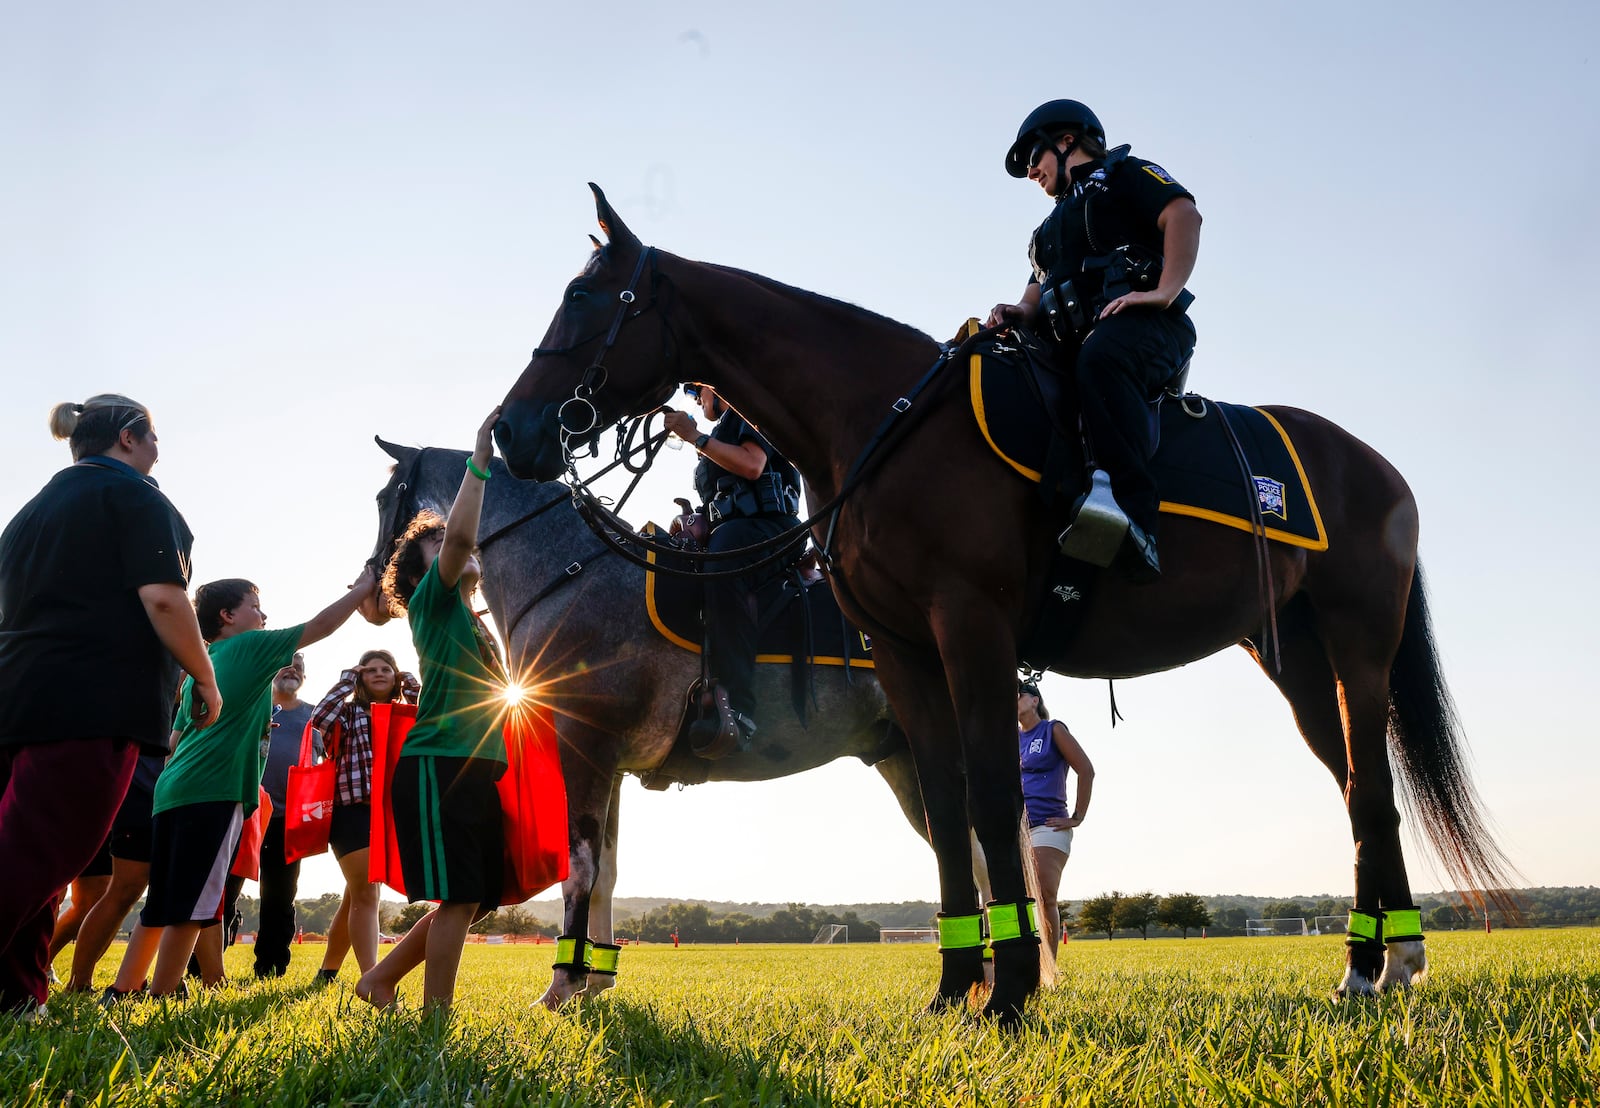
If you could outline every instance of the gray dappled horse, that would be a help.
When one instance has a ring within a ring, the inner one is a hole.
[[[664,641],[648,620],[644,602],[645,571],[616,556],[599,556],[604,546],[579,517],[564,486],[514,480],[497,458],[486,491],[480,530],[483,592],[503,636],[513,672],[537,685],[537,699],[552,706],[569,804],[570,870],[563,887],[565,936],[611,944],[619,800],[624,773],[645,774],[661,765],[674,743],[688,687],[700,674],[700,656]],[[767,663],[757,667],[758,727],[750,749],[706,764],[711,781],[759,781],[791,775],[849,755],[869,760],[889,784],[913,828],[926,839],[926,823],[908,748],[890,718],[887,701],[870,671],[856,668],[848,682],[839,666],[815,666],[815,706],[809,726],[803,728],[791,705],[789,666]],[[445,515],[460,485],[467,451],[398,446],[378,441],[397,464],[379,499],[380,530],[373,557],[386,561],[407,524],[422,509]],[[596,993],[615,982],[612,975],[557,969],[542,1002],[552,1008],[585,989]]]

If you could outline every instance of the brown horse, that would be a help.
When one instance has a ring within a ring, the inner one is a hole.
[[[1072,650],[1051,668],[1077,677],[1130,677],[1176,667],[1238,644],[1262,659],[1253,638],[1273,606],[1282,663],[1262,666],[1288,699],[1305,740],[1344,792],[1355,844],[1355,900],[1342,993],[1369,993],[1418,978],[1426,965],[1400,841],[1391,745],[1407,806],[1462,889],[1504,888],[1510,866],[1486,829],[1432,641],[1417,557],[1418,509],[1402,477],[1375,451],[1331,423],[1302,410],[1271,408],[1294,442],[1319,499],[1330,545],[1322,552],[1270,544],[1271,597],[1260,588],[1251,534],[1182,516],[1164,520],[1160,582],[1137,587],[1108,572],[1090,599]],[[915,399],[914,424],[846,496],[833,534],[834,586],[850,619],[873,633],[878,676],[910,741],[940,874],[942,915],[969,919],[978,909],[968,828],[985,851],[1005,939],[994,945],[995,983],[986,1012],[1012,1024],[1038,983],[1037,939],[1026,920],[1023,865],[1015,831],[1021,808],[1014,712],[1018,647],[1036,617],[1056,534],[1029,488],[987,448],[955,382],[963,375],[945,372]],[[600,424],[659,407],[681,379],[710,383],[801,469],[816,504],[836,496],[887,413],[935,363],[941,347],[926,334],[872,313],[743,271],[686,260],[641,245],[595,188],[599,221],[608,238],[569,286],[540,348],[506,397],[495,437],[513,474],[544,480],[563,472],[567,447]],[[953,941],[946,946],[934,1007],[959,1002],[982,977],[979,949]],[[942,505],[961,505],[959,526]]]

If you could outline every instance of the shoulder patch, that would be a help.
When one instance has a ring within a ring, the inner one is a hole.
[[[1178,183],[1160,166],[1153,163],[1146,163],[1141,166],[1142,170],[1163,184],[1168,185],[1175,185]]]

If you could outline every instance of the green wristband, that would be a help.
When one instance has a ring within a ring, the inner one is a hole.
[[[940,914],[937,919],[940,951],[979,947],[983,945],[983,938],[981,924],[982,918],[980,914],[957,916],[947,916]]]
[[[490,479],[490,472],[480,469],[475,463],[470,454],[466,463],[467,470],[474,476],[481,480],[486,481]]]
[[[1379,933],[1379,922],[1377,918],[1366,913],[1350,911],[1347,922],[1347,939],[1375,941]]]
[[[1422,937],[1420,910],[1414,909],[1385,910],[1383,914],[1383,931],[1386,941],[1397,941],[1416,940]]]

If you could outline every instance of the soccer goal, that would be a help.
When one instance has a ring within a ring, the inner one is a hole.
[[[1314,918],[1311,934],[1316,935],[1342,935],[1346,933],[1347,927],[1347,916],[1343,915],[1335,916],[1318,916]]]
[[[1246,936],[1274,936],[1309,935],[1310,931],[1307,919],[1303,917],[1247,920],[1245,930]]]
[[[933,928],[881,928],[880,933],[880,943],[933,943],[937,941],[937,930]]]
[[[837,924],[829,924],[821,927],[813,940],[813,944],[825,944],[848,943],[848,932],[847,925]]]

